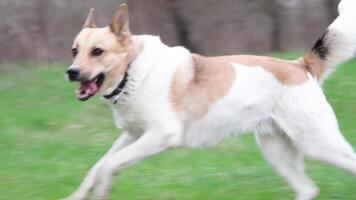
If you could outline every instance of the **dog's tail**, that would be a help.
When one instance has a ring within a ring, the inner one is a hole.
[[[340,64],[354,57],[356,53],[356,0],[342,0],[339,4],[339,16],[335,20],[328,28],[324,33],[317,41],[311,51],[306,54],[302,59],[309,72],[315,77],[322,83],[327,76],[332,73],[335,68]]]

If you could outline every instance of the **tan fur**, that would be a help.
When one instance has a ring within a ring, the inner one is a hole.
[[[235,63],[250,67],[260,67],[271,73],[279,82],[285,85],[298,85],[302,84],[308,80],[308,71],[303,61],[290,61],[269,57],[240,55],[234,56],[204,57],[193,53],[192,60],[185,64],[193,66],[190,68],[179,67],[176,72],[172,81],[171,100],[175,110],[180,113],[184,114],[189,120],[197,119],[206,114],[212,104],[227,95],[237,75],[231,63]]]
[[[84,26],[86,27],[77,36],[73,44],[73,48],[77,48],[79,53],[77,55],[74,59],[73,64],[78,67],[83,75],[91,79],[101,73],[105,73],[105,80],[100,88],[100,91],[105,91],[110,88],[115,87],[122,79],[127,69],[127,66],[142,49],[141,44],[135,44],[132,40],[132,36],[128,28],[128,12],[126,4],[122,4],[118,9],[114,16],[111,24],[103,28],[92,28],[95,23],[93,17],[93,10],[90,11]],[[97,57],[89,55],[93,48],[100,48],[104,50],[103,54]]]
[[[304,65],[304,63],[298,60],[294,61],[285,60],[271,57],[261,56],[240,55],[238,56],[228,56],[223,58],[232,62],[243,65],[251,67],[261,67],[267,71],[273,74],[273,75],[278,81],[284,85],[298,85],[302,84],[308,80],[308,69]]]
[[[226,95],[227,95],[231,87],[235,80],[236,76],[235,70],[231,64],[219,59],[210,58],[197,55],[193,55],[192,60],[188,63],[191,67],[185,72],[182,68],[178,68],[174,76],[172,84],[171,100],[176,110],[189,118],[188,120],[192,120],[197,119],[204,115],[208,112],[210,106]]]
[[[97,27],[96,23],[94,19],[94,8],[91,8],[87,17],[83,26],[83,28],[95,28]]]
[[[327,69],[326,63],[321,60],[318,56],[318,55],[313,52],[309,52],[311,53],[306,54],[301,60],[307,68],[310,73],[319,80],[319,79],[323,78],[322,77],[325,73]]]

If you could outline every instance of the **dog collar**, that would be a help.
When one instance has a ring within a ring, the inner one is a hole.
[[[109,95],[104,95],[104,98],[109,99],[113,98],[113,103],[116,104],[120,98],[121,98],[123,94],[127,94],[127,90],[126,92],[125,89],[124,89],[128,80],[128,69],[130,68],[132,61],[128,64],[128,65],[127,69],[122,80],[118,85],[112,92],[113,93],[107,94]]]
[[[120,99],[123,94],[127,93],[124,89],[124,88],[126,85],[128,77],[128,72],[126,71],[122,80],[119,84],[114,90],[113,92],[107,95],[104,95],[104,98],[109,99],[113,98],[113,103],[116,104],[119,99]]]

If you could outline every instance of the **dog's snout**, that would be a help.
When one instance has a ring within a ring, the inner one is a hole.
[[[67,70],[67,73],[70,81],[74,81],[78,79],[80,74],[80,70],[77,68],[71,68]]]

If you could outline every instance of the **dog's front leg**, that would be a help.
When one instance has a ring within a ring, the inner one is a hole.
[[[179,146],[179,136],[176,134],[167,134],[158,132],[154,132],[148,131],[141,136],[137,141],[125,148],[119,151],[114,154],[105,162],[103,166],[100,170],[100,175],[98,184],[94,192],[96,198],[101,200],[105,200],[109,198],[114,176],[123,169],[139,161],[144,159],[149,156],[157,154],[171,147]]]
[[[69,197],[66,199],[71,200],[82,200],[86,199],[89,195],[94,186],[97,181],[97,176],[98,170],[102,167],[106,160],[116,152],[125,147],[133,142],[137,139],[137,136],[131,134],[125,131],[121,134],[121,135],[116,141],[107,153],[92,167],[88,173],[78,189]]]

